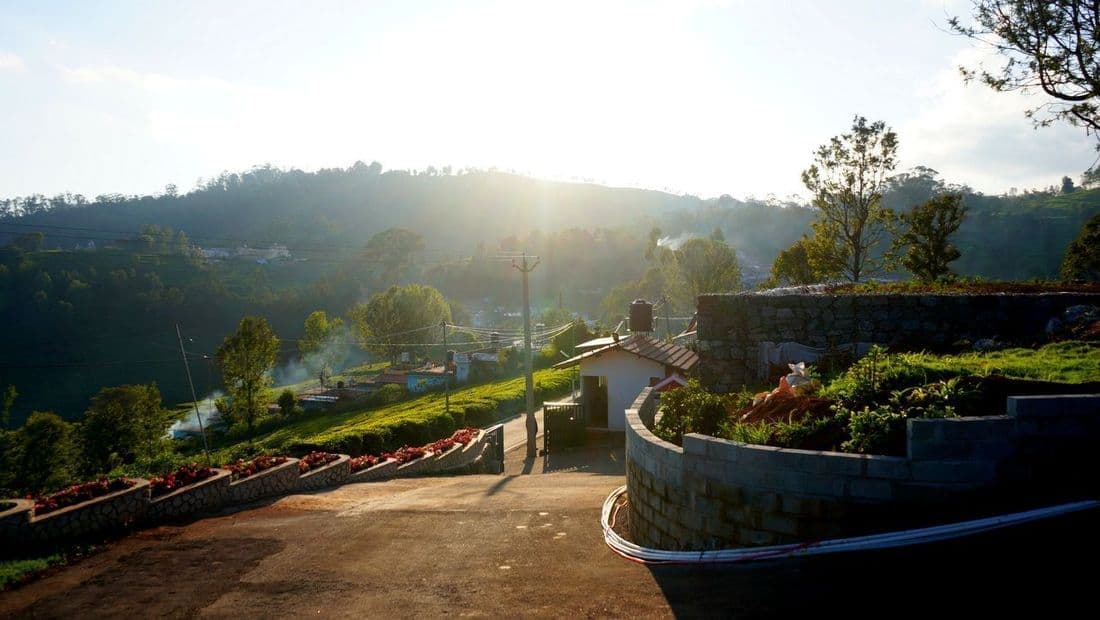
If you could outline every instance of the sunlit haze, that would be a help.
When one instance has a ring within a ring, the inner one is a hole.
[[[969,3],[932,1],[766,2],[274,2],[11,2],[0,4],[0,197],[34,193],[157,193],[169,182],[190,190],[198,178],[266,163],[309,170],[377,160],[387,168],[494,167],[547,178],[576,179],[713,196],[806,195],[798,179],[817,145],[848,128],[854,113],[885,121],[899,133],[902,169],[923,164],[939,171],[945,179],[988,193],[1056,184],[1063,175],[1077,176],[1095,161],[1094,142],[1083,130],[1064,126],[1035,130],[1024,116],[1028,100],[963,83],[956,67],[984,58],[969,41],[945,32],[948,16],[969,14]]]

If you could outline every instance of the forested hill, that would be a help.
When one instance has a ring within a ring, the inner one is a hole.
[[[748,286],[763,279],[776,255],[808,231],[815,212],[803,205],[729,198],[703,199],[654,191],[537,180],[503,172],[382,171],[380,165],[357,164],[348,169],[307,172],[261,167],[240,174],[224,173],[184,195],[169,187],[162,196],[101,196],[91,201],[75,195],[0,199],[0,389],[14,384],[20,392],[11,420],[17,425],[33,410],[54,410],[66,417],[79,416],[100,387],[157,381],[168,403],[189,399],[174,326],[181,323],[190,352],[209,355],[245,314],[264,315],[283,339],[282,362],[295,358],[304,320],[313,309],[344,317],[351,306],[394,284],[423,281],[446,295],[460,325],[478,310],[514,313],[521,307],[519,277],[504,256],[526,250],[542,258],[530,281],[536,320],[559,306],[614,324],[636,296],[656,300],[671,294],[645,257],[654,226],[669,244],[719,231],[736,253]],[[934,171],[924,168],[894,177],[885,198],[888,207],[901,212],[939,192],[960,191],[970,212],[955,240],[963,255],[953,266],[960,274],[997,279],[1056,278],[1064,250],[1090,217],[1100,212],[1100,190],[1034,192],[1012,197],[985,196],[941,182]],[[210,363],[195,369],[198,390],[205,393],[220,382]],[[261,252],[221,260],[198,251],[221,248],[233,254],[245,246]],[[690,296],[671,300],[665,311],[689,316],[694,303]],[[260,254],[275,243],[289,254],[267,262]]]
[[[679,196],[657,191],[540,180],[502,172],[474,171],[461,174],[444,174],[431,170],[415,174],[401,170],[382,172],[380,164],[359,164],[347,169],[325,169],[311,173],[264,166],[242,173],[225,173],[180,196],[171,187],[165,195],[136,197],[103,195],[90,202],[80,196],[33,197],[0,201],[0,211],[26,226],[43,226],[48,248],[71,247],[81,240],[101,239],[113,232],[137,232],[145,223],[171,227],[208,246],[245,240],[258,244],[361,246],[372,233],[396,226],[419,232],[429,248],[468,254],[478,241],[490,242],[513,235],[524,236],[533,230],[550,231],[574,227],[597,228],[641,227],[670,212],[698,207],[704,202],[694,196]],[[0,246],[9,236],[0,231]],[[87,228],[86,235],[71,228]],[[70,230],[53,229],[49,226],[64,226]]]

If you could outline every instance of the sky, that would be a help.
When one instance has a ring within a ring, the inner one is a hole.
[[[799,179],[816,147],[848,129],[855,115],[884,121],[899,134],[899,172],[918,165],[934,168],[950,183],[964,183],[989,195],[1059,184],[1063,174],[1076,178],[1096,161],[1095,141],[1081,129],[1062,125],[1035,130],[1023,111],[1041,100],[962,82],[958,65],[997,61],[991,54],[946,30],[949,15],[968,15],[970,3],[962,0],[589,1],[297,2],[236,0],[31,2],[0,0],[0,198],[42,192],[157,194],[169,183],[187,192],[201,179],[266,163],[308,170],[379,160],[386,169],[494,167],[540,177],[659,189],[708,197],[808,196]]]

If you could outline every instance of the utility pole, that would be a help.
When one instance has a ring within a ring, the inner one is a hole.
[[[450,415],[449,402],[449,369],[447,359],[448,353],[446,347],[447,346],[446,333],[447,325],[446,320],[441,321],[442,333],[442,338],[444,350],[444,367],[445,389],[445,411],[448,416]]]
[[[513,257],[512,266],[521,272],[522,276],[524,339],[525,353],[524,357],[525,367],[526,417],[527,444],[526,457],[533,460],[537,455],[536,438],[538,427],[534,412],[534,394],[532,368],[531,335],[529,294],[529,275],[539,263],[539,257],[531,257],[535,259],[533,264],[528,265],[528,257],[524,251],[522,258],[522,265],[518,265]]]
[[[177,335],[181,351],[181,355],[185,364],[186,374],[189,384],[196,416],[200,429],[200,434],[202,435],[204,452],[208,466],[211,464],[207,440],[201,414],[199,410],[191,374],[189,369],[189,365],[184,348],[180,328],[177,322],[176,327]]]

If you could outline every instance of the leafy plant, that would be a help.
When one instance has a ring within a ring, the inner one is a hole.
[[[150,479],[151,495],[155,497],[167,494],[176,490],[196,483],[211,477],[216,473],[214,469],[192,463],[181,467],[172,472]]]
[[[107,495],[111,493],[133,487],[137,482],[123,478],[108,479],[104,478],[93,481],[71,486],[57,493],[36,499],[34,511],[36,515],[42,515]]]
[[[698,381],[693,379],[687,386],[662,394],[660,411],[662,416],[653,429],[654,433],[661,438],[679,445],[685,433],[698,433],[715,436],[720,426],[727,419],[737,395],[732,396],[712,393],[702,388]]]
[[[880,406],[874,409],[866,407],[859,411],[843,411],[850,416],[849,429],[851,439],[842,444],[842,449],[847,452],[854,452],[866,454],[904,454],[906,437],[906,415],[895,411],[887,406]],[[838,414],[842,411],[838,407]]]
[[[320,451],[313,451],[300,459],[298,463],[299,475],[304,474],[310,471],[327,465],[338,460],[341,455],[332,453]]]

